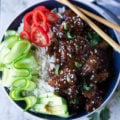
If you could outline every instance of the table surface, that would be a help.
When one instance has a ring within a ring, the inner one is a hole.
[[[0,41],[2,36],[2,35],[12,20],[20,13],[27,8],[34,4],[36,4],[40,2],[41,1],[43,0],[1,0],[1,9],[0,26]],[[0,88],[0,120],[37,120],[39,119],[32,118],[27,114],[23,112],[16,108],[16,106],[9,100],[7,96],[3,91],[1,87]],[[110,120],[120,120],[119,113],[120,115],[120,104],[117,99],[118,95],[115,93],[111,99],[108,103],[107,106],[109,107],[111,114]],[[87,118],[81,118],[83,119],[78,119],[81,120],[87,120]],[[119,91],[120,94],[120,84],[118,89]]]

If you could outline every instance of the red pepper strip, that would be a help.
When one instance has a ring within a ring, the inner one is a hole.
[[[32,42],[41,47],[45,47],[48,46],[49,42],[49,39],[47,34],[45,33],[47,32],[44,32],[43,28],[39,26],[40,27],[33,27],[31,33],[31,38]]]
[[[25,15],[23,19],[23,21],[24,25],[23,30],[29,32],[30,34],[31,30],[31,26],[33,22],[33,12],[29,12],[26,14]]]
[[[57,15],[49,11],[46,7],[42,6],[39,6],[34,9],[35,10],[39,10],[43,12],[46,16],[49,24],[52,25],[56,22],[54,21],[57,21],[58,18]]]
[[[24,31],[23,30],[20,34],[20,38],[22,39],[26,39],[30,41],[30,34],[28,32]]]
[[[34,9],[35,10],[39,10],[45,13],[47,12],[51,12],[44,6],[39,6]]]
[[[53,25],[57,20],[58,19],[57,15],[51,12],[50,11],[48,15],[47,13],[47,19],[49,24]]]
[[[33,21],[36,26],[40,26],[45,30],[43,31],[48,32],[49,30],[48,26],[47,25],[47,19],[44,13],[38,10],[35,10],[33,16]]]

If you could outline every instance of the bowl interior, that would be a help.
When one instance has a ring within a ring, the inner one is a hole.
[[[107,100],[113,92],[115,87],[118,82],[119,75],[120,69],[120,54],[116,53],[118,52],[113,51],[113,61],[114,71],[115,75],[114,73],[114,78],[111,78],[111,79],[108,85],[108,89],[105,96],[104,101],[104,102],[107,101]],[[23,17],[25,13],[30,11],[34,8],[39,5],[43,5],[50,9],[62,7],[63,5],[60,4],[56,2],[51,0],[51,1],[42,2],[39,4],[33,6],[29,8],[19,15],[11,24],[8,28],[9,29],[17,30],[17,29],[22,21]],[[37,117],[53,119],[66,119],[64,118],[63,118],[51,115],[47,115],[38,113],[33,113],[35,112],[27,111],[33,115],[37,116]],[[86,5],[76,1],[71,1],[75,4],[92,12],[96,14],[101,15],[95,11],[94,8],[92,8]],[[84,111],[78,115],[71,116],[67,119],[71,119],[80,117],[84,115],[87,115],[87,112]],[[118,41],[113,31],[114,30],[108,29],[109,33],[110,36],[115,40],[119,42],[120,42],[120,41]],[[16,102],[17,106],[18,105],[22,108],[24,108],[25,104],[24,102]],[[7,88],[6,89],[5,87],[6,92],[10,93],[9,92]],[[0,74],[0,78],[2,76],[1,72]]]

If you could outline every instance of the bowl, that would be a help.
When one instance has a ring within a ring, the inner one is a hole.
[[[72,119],[79,118],[84,116],[88,116],[92,114],[98,110],[98,109],[106,104],[113,94],[118,85],[120,77],[120,54],[113,50],[113,54],[112,52],[113,58],[113,65],[114,73],[114,78],[111,78],[111,79],[108,85],[108,90],[107,88],[106,94],[104,98],[104,100],[101,106],[97,109],[92,112],[88,113],[84,111],[82,113],[68,117],[69,118],[64,118],[52,115],[49,115],[27,111],[27,114],[33,117],[49,119],[61,120],[64,119]],[[35,5],[29,8],[24,11],[19,15],[14,20],[10,25],[8,28],[9,29],[17,30],[17,29],[22,21],[24,15],[28,12],[35,8],[36,6],[43,5],[50,9],[62,7],[63,5],[56,2],[52,0],[48,1],[45,1]],[[112,21],[112,22],[116,23],[118,22],[117,19],[113,19],[116,18],[111,13],[107,13],[103,10],[97,6],[91,3],[87,3],[83,1],[84,2],[80,2],[73,0],[75,1],[70,1],[73,3],[94,13],[107,19]],[[111,37],[117,42],[120,43],[120,34],[119,34],[111,29],[107,28]],[[24,102],[15,102],[10,99],[14,104],[16,104],[19,109],[20,107],[20,110],[24,110],[23,109],[25,105]],[[3,89],[8,96],[9,90],[7,88],[3,88]],[[2,77],[2,75],[0,72],[0,77]]]

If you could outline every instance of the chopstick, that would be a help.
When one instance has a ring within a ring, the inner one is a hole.
[[[85,17],[87,16],[83,14],[85,13],[83,13],[76,7],[67,0],[56,0],[56,1],[65,5],[72,9],[79,17],[83,20],[97,33],[98,33],[99,37],[100,35],[101,37],[102,38],[112,47],[118,52],[120,53],[120,45],[118,44],[112,39],[103,31],[102,30],[102,29],[98,27],[98,26],[93,23],[95,22],[93,22],[87,17]]]
[[[104,18],[98,16],[94,14],[93,13],[86,10],[82,8],[78,7],[77,6],[78,9],[91,18],[109,27],[119,32],[120,32],[120,26],[112,23],[112,22],[109,21],[104,19]]]

